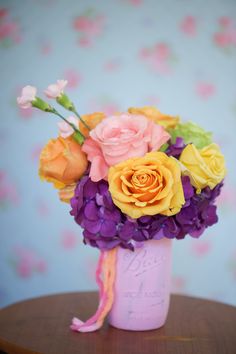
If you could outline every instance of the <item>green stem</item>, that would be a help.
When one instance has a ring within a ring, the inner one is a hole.
[[[71,110],[79,119],[86,128],[90,131],[91,129],[87,124],[76,110],[75,107],[72,107]]]
[[[63,117],[57,110],[53,108],[51,112],[59,117],[72,127],[75,132],[81,134],[81,136],[85,139],[84,135],[80,132],[74,124],[66,120],[67,119]]]

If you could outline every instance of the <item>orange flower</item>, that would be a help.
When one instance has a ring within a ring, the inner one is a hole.
[[[75,189],[76,187],[76,183],[73,183],[73,184],[65,186],[64,188],[60,189],[58,193],[59,195],[59,197],[61,201],[66,203],[70,203],[70,199],[74,196]]]
[[[51,139],[41,152],[40,159],[39,174],[41,178],[49,182],[54,183],[54,188],[63,188],[67,185],[73,184],[78,181],[85,171],[87,167],[87,159],[85,153],[82,152],[81,147],[72,137],[66,138],[59,137],[56,139]]]
[[[122,212],[133,218],[138,218],[144,215],[153,215],[160,214],[170,216],[178,213],[185,202],[181,179],[181,172],[179,164],[173,157],[168,157],[164,152],[152,152],[146,154],[144,157],[129,159],[110,168],[108,178],[109,188],[114,204],[119,207]]]
[[[83,114],[82,118],[85,122],[90,128],[91,130],[95,128],[97,124],[98,124],[105,118],[105,114],[101,112],[95,112],[95,113],[84,115]],[[80,120],[79,125],[79,129],[82,134],[86,137],[90,136],[89,135],[89,131],[88,130]]]
[[[172,116],[161,113],[158,109],[154,107],[144,106],[145,107],[138,108],[132,107],[128,109],[128,112],[132,114],[138,114],[146,116],[147,118],[152,120],[157,124],[158,124],[162,125],[165,129],[174,128],[178,124],[180,120],[178,116]]]

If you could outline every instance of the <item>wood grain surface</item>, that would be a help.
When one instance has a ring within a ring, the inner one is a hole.
[[[152,331],[136,332],[120,330],[113,328],[106,323],[100,331],[85,334],[72,332],[69,328],[72,317],[76,316],[86,320],[96,309],[98,299],[96,292],[81,292],[46,296],[17,303],[0,310],[0,353],[17,354],[39,353],[48,354],[156,354],[202,354],[236,354],[236,308],[228,305],[211,301],[176,295],[172,295],[169,314],[165,326],[160,329]]]

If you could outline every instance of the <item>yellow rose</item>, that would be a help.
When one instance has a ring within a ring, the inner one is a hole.
[[[78,181],[85,171],[87,167],[88,162],[85,153],[81,151],[81,147],[72,137],[66,138],[59,137],[56,139],[51,139],[41,152],[40,157],[39,176],[40,174],[41,179],[54,183],[54,188],[63,188],[67,185],[73,184]]]
[[[222,154],[218,145],[213,143],[199,150],[192,144],[187,145],[183,151],[179,159],[182,164],[184,168],[183,174],[188,175],[191,180],[191,184],[197,189],[197,193],[200,193],[202,189],[208,186],[212,189],[224,179],[226,172],[225,164],[225,160],[223,154]]]
[[[154,107],[144,106],[145,107],[138,108],[132,107],[128,109],[128,112],[132,114],[138,114],[146,116],[147,118],[152,120],[156,123],[163,126],[166,129],[174,128],[178,124],[180,120],[178,116],[172,116],[161,113],[158,109]]]
[[[164,152],[151,152],[140,158],[135,158],[127,160],[114,166],[110,167],[108,176],[109,188],[114,204],[118,206],[122,212],[133,218],[138,218],[144,215],[153,215],[160,214],[169,216],[178,213],[185,202],[181,179],[181,172],[179,164],[173,157],[168,157]]]

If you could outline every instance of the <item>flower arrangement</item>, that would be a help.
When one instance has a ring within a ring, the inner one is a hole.
[[[21,108],[35,107],[43,111],[51,113],[61,118],[62,122],[58,123],[59,129],[59,137],[50,140],[42,150],[40,157],[39,174],[41,179],[52,183],[57,190],[61,201],[69,203],[71,207],[70,213],[74,218],[75,222],[83,228],[83,243],[100,249],[101,253],[96,274],[97,282],[100,289],[100,303],[96,314],[85,323],[74,317],[71,328],[80,332],[92,331],[100,328],[106,315],[112,306],[116,252],[119,247],[133,251],[149,240],[174,239],[182,239],[189,235],[198,239],[205,229],[218,221],[215,201],[221,190],[226,172],[224,157],[218,145],[213,142],[211,134],[192,122],[183,123],[179,117],[164,114],[154,107],[130,108],[126,112],[108,116],[100,112],[80,116],[74,104],[64,92],[67,82],[59,79],[56,84],[50,85],[45,91],[47,98],[56,100],[58,104],[72,113],[66,118],[47,102],[37,96],[37,88],[30,86],[23,87],[21,96],[16,99]]]

